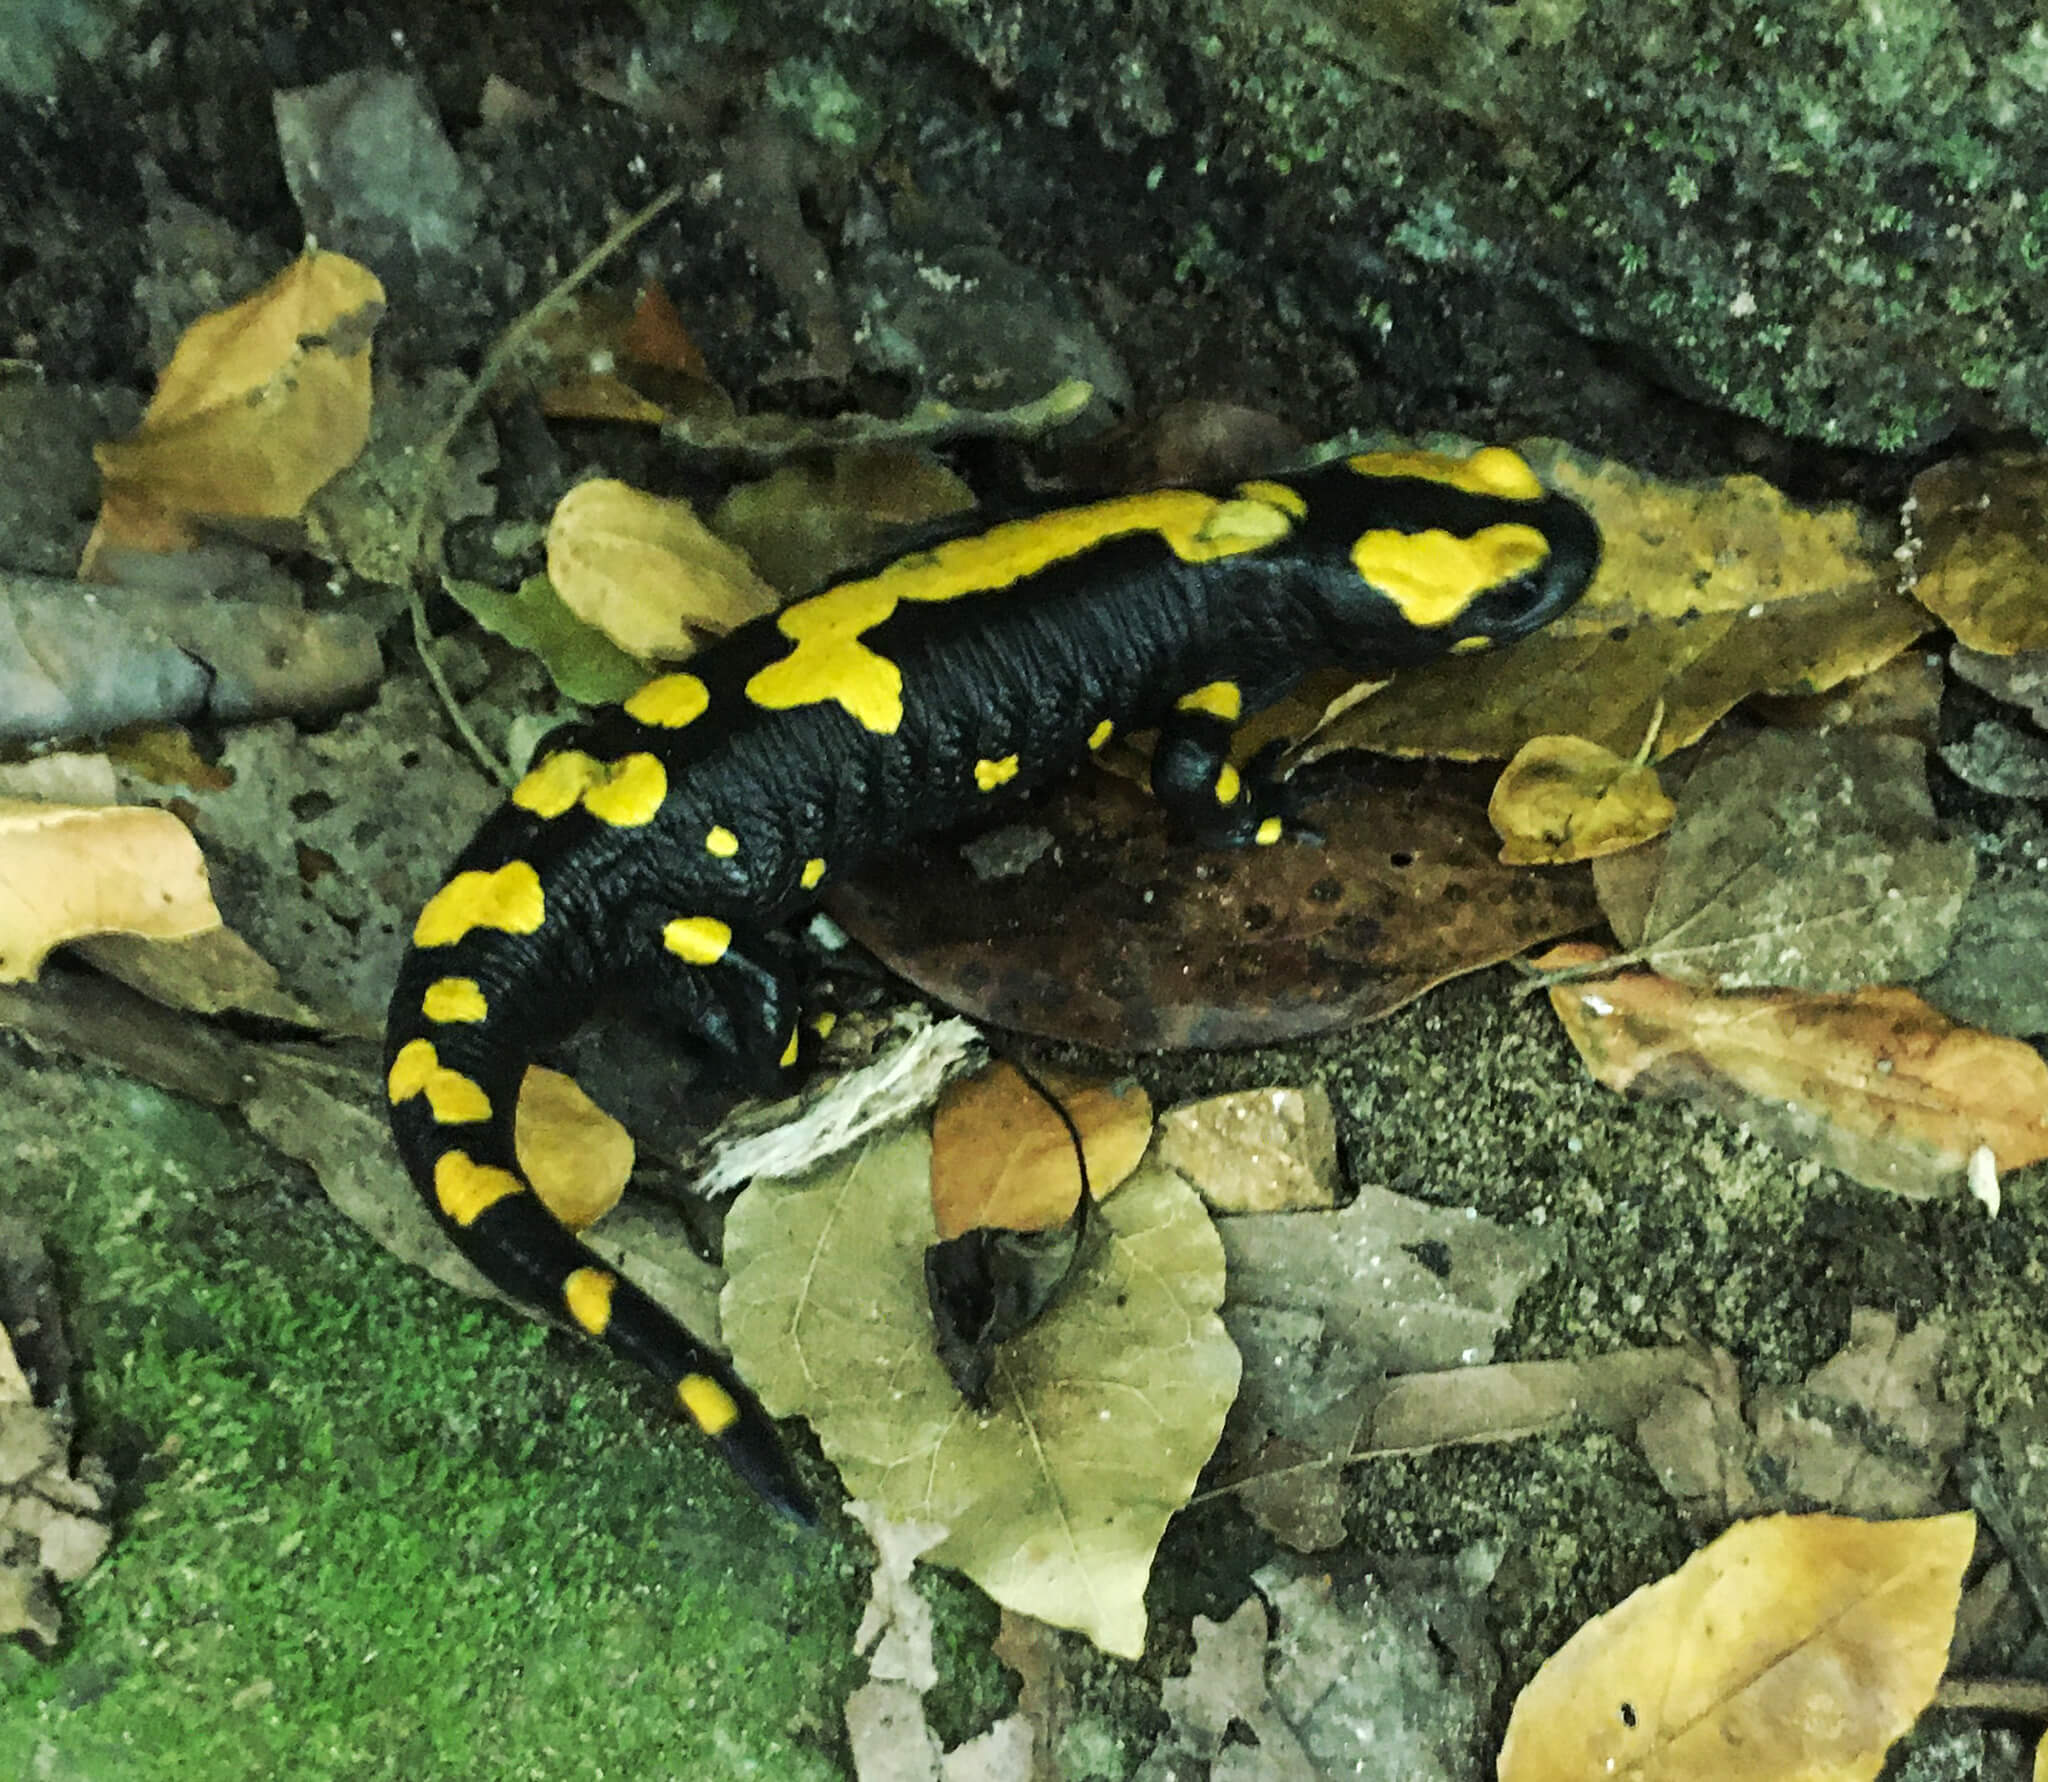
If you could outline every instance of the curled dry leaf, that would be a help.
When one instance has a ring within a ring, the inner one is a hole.
[[[580,1231],[616,1206],[634,1167],[635,1147],[630,1132],[596,1105],[570,1077],[544,1067],[532,1066],[522,1080],[515,1123],[515,1144],[518,1161],[541,1199],[570,1229]]]
[[[1745,1121],[1785,1152],[1818,1157],[1866,1185],[1921,1197],[1961,1188],[1973,1152],[1988,1146],[2003,1173],[2048,1156],[2048,1065],[2025,1044],[1955,1025],[1907,989],[1883,986],[1846,995],[1793,992],[1711,993],[1640,970],[1603,979],[1553,985],[1549,996],[1589,1071],[1609,1088],[1654,1096],[1683,1095]],[[1536,962],[1540,970],[1583,968],[1607,956],[1597,946],[1573,945],[1553,949]]]
[[[1143,1169],[1090,1221],[1108,1240],[1047,1316],[1002,1348],[992,1375],[992,1412],[980,1417],[961,1400],[936,1357],[924,1304],[923,1254],[932,1237],[928,1141],[914,1130],[874,1142],[797,1182],[758,1181],[735,1202],[724,1233],[730,1278],[721,1306],[735,1360],[773,1415],[805,1414],[851,1491],[900,1519],[941,1522],[951,1530],[931,1558],[963,1570],[1003,1605],[1082,1632],[1107,1651],[1135,1658],[1145,1643],[1144,1591],[1154,1551],[1170,1515],[1185,1502],[1219,1435],[1238,1380],[1238,1357],[1214,1311],[1223,1291],[1223,1250],[1196,1194],[1170,1171]]]
[[[634,657],[650,660],[687,658],[707,636],[719,636],[747,620],[774,611],[779,599],[738,552],[712,534],[683,501],[663,500],[611,479],[596,479],[573,487],[557,504],[547,532],[548,576],[565,606]]]
[[[106,483],[106,502],[87,560],[110,545],[134,543],[155,550],[174,543],[184,515],[287,519],[299,514],[312,494],[360,453],[370,428],[370,337],[384,307],[384,290],[368,269],[338,253],[306,253],[253,296],[192,323],[180,342],[135,435],[94,450]]]
[[[1975,1517],[1965,1514],[1878,1524],[1833,1516],[1776,1516],[1739,1524],[1680,1568],[1580,1629],[1541,1669],[1515,1704],[1498,1765],[1499,1782],[1564,1782],[1605,1775],[1690,1782],[1758,1782],[1775,1776],[1811,1782],[1870,1782],[1883,1766],[1886,1751],[1929,1703],[1946,1664],[1964,1568],[1975,1544]]]
[[[1977,458],[1949,460],[1920,474],[1913,483],[1906,515],[1918,548],[1913,593],[1971,649],[2003,657],[2048,646],[2048,456],[2022,451],[1996,451]]]
[[[1602,745],[1575,736],[1544,735],[1526,742],[1501,774],[1489,802],[1488,817],[1503,843],[1499,858],[1509,865],[1561,864],[1619,852],[1654,838],[1669,826],[1675,807],[1647,762],[1629,761]]]
[[[51,948],[86,935],[113,932],[174,939],[221,926],[221,918],[211,898],[204,859],[190,831],[171,813],[146,806],[73,806],[0,799],[0,982],[21,982],[33,977]]]
[[[1072,1133],[1043,1095],[1009,1062],[997,1061],[974,1075],[954,1080],[941,1095],[932,1122],[932,1199],[937,1236],[949,1240],[975,1228],[1041,1232],[1059,1227],[1073,1214],[1079,1187]],[[1062,1072],[1037,1072],[1080,1134],[1091,1192],[1100,1201],[1136,1169],[1152,1134],[1151,1100],[1135,1082],[1096,1083]]]

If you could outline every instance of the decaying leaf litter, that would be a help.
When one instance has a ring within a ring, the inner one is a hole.
[[[1697,764],[1686,778],[1671,841],[1666,845],[1641,926],[1629,940],[1644,962],[1670,975],[1725,988],[1791,988],[1843,996],[1868,987],[1854,982],[1858,960],[1882,965],[1883,979],[1935,980],[1950,962],[1977,890],[1968,849],[1935,832],[1931,807],[1911,781],[1925,741],[1888,736],[1799,739],[1768,729],[1744,743],[1732,730],[1721,737],[1729,751]],[[1661,732],[1673,752],[1702,739],[1713,750],[1711,726],[1747,692],[1824,689],[1837,679],[1879,664],[1926,628],[1927,616],[1885,585],[1876,549],[1856,550],[1860,523],[1839,514],[1823,517],[1802,537],[1798,518],[1770,491],[1751,485],[1701,504],[1703,541],[1684,576],[1620,554],[1634,581],[1621,607],[1589,606],[1585,632],[1558,639],[1561,681],[1517,680],[1508,701],[1475,700],[1463,682],[1451,695],[1451,708],[1474,707],[1481,719],[1469,741],[1444,713],[1422,714],[1416,740],[1402,743],[1399,720],[1373,699],[1345,703],[1310,744],[1317,755],[1360,743],[1444,753],[1501,755],[1509,738],[1530,736],[1542,688],[1624,685],[1628,696],[1601,703],[1602,742],[1619,749]],[[2024,1083],[2004,1108],[2018,1136],[1980,1129],[1974,1146],[1956,1140],[1925,1180],[1925,1191],[1953,1191],[1966,1181],[1975,1191],[2031,1157]],[[1218,987],[1161,1033],[1240,1039],[1266,1037],[1259,1029],[1231,1030],[1232,1010],[1257,1003],[1263,992],[1255,976]],[[1553,926],[1491,935],[1470,954],[1418,970],[1401,994],[1416,994],[1436,978],[1519,950],[1534,939],[1585,925],[1587,907],[1582,904],[1571,919],[1555,913],[1537,919]],[[1261,931],[1292,899],[1302,906],[1317,902],[1321,876],[1305,889],[1260,897],[1262,887],[1230,888],[1225,876],[1225,911],[1239,926]],[[2032,647],[2024,622],[2014,625],[2008,581],[1998,583],[1999,602],[1984,624],[1972,626],[1945,610],[1944,619],[1981,649]],[[1446,853],[1449,844],[1395,827],[1378,841],[1397,875]],[[1450,1239],[1394,1233],[1387,1240],[1426,1273],[1463,1271]],[[219,512],[180,487],[148,489],[147,453],[129,454],[117,483],[142,482],[160,512]],[[1110,981],[1103,986],[1123,1031],[1146,1031],[1139,1017],[1153,1000],[1145,985]],[[1101,1609],[1096,1636],[1115,1649],[1130,1649],[1139,1638],[1127,1582],[1122,1604]],[[1621,507],[1603,514],[1611,538],[1670,537],[1671,529]],[[314,979],[291,986],[329,1001],[333,1026],[345,1027],[352,985]],[[1368,1409],[1345,1399],[1359,1382],[1340,1368],[1336,1382],[1324,1382],[1331,1401],[1357,1430],[1369,1427]],[[1742,564],[1744,573],[1716,599],[1700,597],[1701,562]],[[1308,1447],[1327,1493],[1332,1470],[1342,1478],[1350,1447]],[[327,861],[298,859],[298,878],[317,886],[337,878],[346,849]],[[1994,940],[2009,949],[2024,942],[2025,909],[1990,928]],[[1772,552],[1729,545],[1727,539],[1743,519],[1774,542]],[[1675,610],[1654,605],[1652,590],[1682,584],[1691,603]],[[287,931],[270,937],[289,984],[295,946]],[[1744,807],[1761,796],[1771,819],[1744,824]],[[1468,1363],[1484,1359],[1485,1344],[1465,1342],[1456,1359]],[[1802,818],[1801,809],[1821,809],[1831,798],[1838,821]],[[1894,1058],[1880,1044],[1869,1069],[1887,1075]],[[1312,987],[1306,1015],[1294,1014],[1298,1032],[1318,1021]],[[1175,1463],[1190,1487],[1203,1455]],[[1927,553],[1953,554],[1955,542],[1929,537]],[[1153,1210],[1142,1195],[1126,1216],[1143,1221]],[[885,919],[872,932],[885,954],[891,954]],[[720,419],[721,441],[736,439],[737,421]],[[1296,1334],[1296,1347],[1319,1348],[1326,1338]],[[1355,1004],[1323,1014],[1323,1020],[1354,1018]],[[1414,1373],[1412,1356],[1377,1370]],[[1472,881],[1453,865],[1448,882],[1462,890]],[[1967,1132],[1974,1114],[1967,1103],[1953,1110]],[[132,521],[125,548],[151,533]],[[694,622],[688,605],[669,616],[685,628]],[[1623,667],[1603,662],[1602,645],[1622,654]],[[1760,764],[1747,782],[1730,761]],[[611,609],[602,601],[581,615],[583,624]],[[1655,489],[1649,498],[1683,503],[1683,496]],[[1811,1142],[1794,1134],[1795,1153],[1813,1154]],[[1511,1415],[1491,1428],[1524,1433]],[[1297,970],[1288,1000],[1298,1007],[1302,999]],[[631,593],[646,592],[638,572],[628,572]],[[1945,586],[1966,580],[1944,562]],[[310,436],[332,439],[335,428],[313,425]],[[764,438],[759,449],[771,455],[787,448]],[[1608,481],[1629,486],[1628,472],[1609,472]],[[1768,803],[1782,791],[1792,801],[1781,810]],[[1580,473],[1569,467],[1559,477],[1570,486]],[[1582,487],[1591,499],[1596,479],[1588,472]],[[1882,1149],[1893,1137],[1883,1131],[1872,1142]],[[133,488],[122,489],[123,500],[138,507]],[[1854,936],[1829,950],[1829,936]],[[1805,1088],[1803,1102],[1828,1099]],[[635,631],[632,639],[646,648],[648,635]],[[1302,1381],[1282,1378],[1282,1387],[1300,1388]],[[1630,655],[1631,639],[1649,638]],[[1339,1277],[1357,1279],[1357,1266]],[[1620,728],[1634,719],[1633,736]]]

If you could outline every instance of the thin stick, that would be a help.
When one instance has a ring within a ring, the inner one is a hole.
[[[418,494],[405,530],[415,568],[408,600],[412,632],[423,669],[459,734],[487,773],[503,785],[510,785],[512,775],[468,722],[434,654],[420,584],[432,572],[426,541],[428,511],[440,491],[451,447],[510,363],[531,341],[541,324],[647,225],[684,195],[682,186],[670,186],[647,205],[621,222],[556,285],[506,330],[488,354],[480,370],[442,428],[421,448]]]

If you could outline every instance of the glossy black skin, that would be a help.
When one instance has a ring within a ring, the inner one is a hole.
[[[1539,628],[1578,599],[1599,561],[1599,533],[1580,507],[1554,494],[1526,501],[1463,493],[1432,480],[1362,476],[1341,462],[1275,479],[1306,501],[1306,516],[1280,545],[1199,564],[1180,561],[1152,531],[1110,538],[1002,590],[930,602],[905,601],[862,637],[901,671],[901,725],[882,735],[831,702],[767,710],[747,699],[747,681],[793,647],[772,617],[742,627],[684,665],[710,692],[705,714],[681,729],[650,728],[615,706],[547,739],[546,753],[574,747],[604,761],[650,752],[667,768],[667,794],[651,823],[620,829],[577,809],[546,820],[509,803],[488,819],[450,874],[529,861],[543,883],[547,919],[532,935],[478,929],[451,946],[409,951],[391,1001],[386,1066],[409,1039],[431,1037],[443,1063],[483,1086],[494,1112],[486,1125],[441,1126],[418,1096],[391,1108],[397,1146],[431,1207],[435,1156],[452,1147],[515,1172],[510,1129],[518,1082],[534,1057],[582,1021],[601,991],[627,989],[675,1036],[711,1053],[741,1083],[770,1089],[785,1080],[798,1000],[764,935],[811,900],[799,877],[806,859],[823,858],[831,879],[916,837],[1001,813],[1008,800],[1081,762],[1104,718],[1120,733],[1158,727],[1153,786],[1179,839],[1227,848],[1298,831],[1280,785],[1250,771],[1235,802],[1217,800],[1232,725],[1208,711],[1175,710],[1183,694],[1218,681],[1240,688],[1246,715],[1279,698],[1306,670],[1337,665],[1369,675],[1437,659],[1466,637],[1504,643]],[[1535,570],[1477,594],[1448,624],[1419,629],[1351,567],[1350,543],[1363,529],[1468,533],[1505,521],[1537,528],[1551,549]],[[718,1356],[622,1280],[604,1340],[666,1381],[706,1374],[733,1395],[742,1415],[714,1439],[746,1480],[781,1511],[807,1520],[810,1504],[759,1404]],[[603,1266],[528,1192],[499,1201],[466,1229],[441,1220],[467,1256],[507,1293],[560,1315],[562,1284],[575,1270]],[[450,973],[477,980],[490,1017],[460,1027],[428,1023],[419,1010],[425,987]],[[689,965],[663,947],[664,922],[702,914],[730,924],[733,943],[714,965]],[[973,763],[1015,755],[1016,773],[994,793],[976,786]],[[743,844],[730,860],[711,857],[702,840],[713,824],[732,828]]]

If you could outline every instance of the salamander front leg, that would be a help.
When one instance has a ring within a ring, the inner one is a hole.
[[[1151,789],[1166,812],[1175,839],[1198,846],[1222,848],[1269,845],[1285,840],[1320,842],[1320,833],[1299,820],[1292,794],[1275,770],[1286,743],[1269,743],[1240,771],[1227,758],[1237,720],[1246,708],[1243,692],[1235,682],[1218,680],[1186,694],[1161,726],[1151,765]]]

